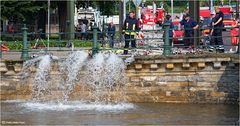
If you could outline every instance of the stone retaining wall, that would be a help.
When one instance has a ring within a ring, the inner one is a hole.
[[[126,74],[128,78],[128,82],[126,85],[126,93],[125,100],[132,102],[166,102],[189,103],[236,103],[239,99],[239,60],[238,56],[233,57],[231,56],[202,56],[196,57],[136,57],[135,62],[127,66]],[[28,79],[22,80],[18,73],[21,71],[22,61],[3,61],[0,63],[1,81],[1,100],[26,99],[31,99],[32,89],[31,84],[33,81],[36,68],[34,67],[31,68],[32,74]],[[77,87],[71,96],[73,100],[79,99],[79,94],[85,94]],[[51,76],[57,76],[60,74],[57,69],[55,64],[51,72]],[[56,88],[55,92],[57,95],[59,89]],[[54,82],[59,80],[54,80]]]

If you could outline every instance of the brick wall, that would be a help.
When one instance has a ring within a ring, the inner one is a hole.
[[[239,58],[231,56],[203,56],[205,55],[197,57],[152,57],[146,56],[136,57],[135,62],[127,66],[126,73],[128,80],[126,84],[124,97],[127,101],[134,102],[165,102],[188,103],[236,103],[239,99]],[[21,78],[20,73],[22,66],[22,61],[3,61],[0,63],[1,81],[1,100],[26,99],[31,99],[32,91],[32,84],[36,70],[35,66],[31,68],[32,74],[26,79]],[[80,81],[71,95],[72,100],[78,100],[88,94],[88,91],[84,91]],[[52,86],[53,94],[49,95],[50,98],[58,97],[58,94],[61,94],[61,90],[56,86]],[[51,73],[51,77],[61,74],[58,70],[57,63],[54,63]],[[55,79],[51,82],[53,85],[60,81]],[[112,92],[115,98],[118,96],[116,92]]]

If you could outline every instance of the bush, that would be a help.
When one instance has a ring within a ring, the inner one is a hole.
[[[71,42],[73,42],[75,48],[76,47],[92,47],[92,41],[76,40],[69,41],[67,40],[55,40],[53,39],[49,41],[49,47],[66,47],[67,44]],[[43,46],[43,43],[47,46],[48,41],[46,40],[40,40],[39,39],[38,44]],[[34,45],[36,42],[36,40],[34,40],[30,42],[30,45],[33,46],[34,46]]]

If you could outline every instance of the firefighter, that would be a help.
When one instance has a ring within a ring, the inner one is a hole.
[[[196,21],[194,21],[191,17],[190,19],[190,15],[187,13],[184,17],[184,19],[180,22],[179,27],[179,31],[181,27],[182,24],[184,27],[184,38],[185,36],[184,41],[185,47],[193,48],[191,47],[193,47],[194,39],[193,40],[194,33],[194,29],[197,29],[199,26]]]
[[[215,22],[215,18],[216,14],[214,10],[211,14],[211,21],[209,25],[210,26],[209,29],[210,27],[209,31],[210,37],[209,35],[210,39],[209,51],[212,52],[214,51],[215,42],[214,38],[215,39],[213,36],[214,27],[213,24]]]
[[[128,52],[127,47],[128,49],[129,47],[129,43],[131,43],[131,47],[134,48],[136,48],[136,42],[135,38],[137,37],[139,29],[138,22],[138,20],[134,17],[135,15],[136,14],[132,11],[131,11],[128,18],[127,17],[124,23],[123,31],[125,39],[125,44],[124,48],[126,48],[124,51],[124,54],[128,54]]]
[[[218,7],[215,9],[216,14],[214,19],[212,23],[213,29],[214,27],[213,34],[212,34],[214,38],[215,45],[217,45],[216,50],[222,52],[224,52],[223,42],[222,37],[223,21],[224,14],[222,14],[224,13],[220,11]]]

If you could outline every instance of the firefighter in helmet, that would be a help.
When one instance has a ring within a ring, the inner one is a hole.
[[[138,20],[135,17],[135,13],[132,11],[131,11],[128,18],[125,19],[123,30],[124,35],[125,39],[125,44],[124,49],[125,47],[124,54],[128,54],[129,43],[131,43],[131,47],[134,48],[136,48],[136,40],[135,40],[138,34],[139,28],[138,24]]]

